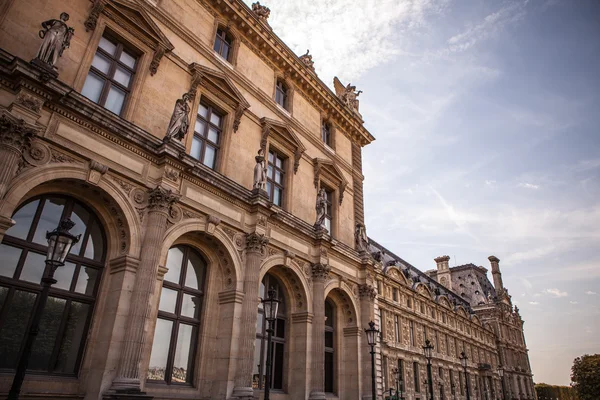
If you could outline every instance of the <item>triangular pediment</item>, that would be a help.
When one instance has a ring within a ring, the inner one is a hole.
[[[341,204],[343,200],[343,196],[347,183],[340,168],[332,161],[327,159],[313,158],[314,172],[314,184],[317,188],[322,176],[324,176],[335,183],[339,190],[339,203]]]
[[[288,124],[275,120],[264,117],[260,119],[260,121],[262,127],[261,148],[266,151],[266,147],[268,138],[275,135],[278,142],[294,153],[294,173],[296,173],[298,169],[300,160],[302,155],[306,149],[305,147]]]
[[[196,63],[191,63],[189,68],[193,76],[192,80],[198,80],[198,84],[208,87],[212,92],[235,108],[247,109],[251,106],[234,84],[230,78],[221,72]]]

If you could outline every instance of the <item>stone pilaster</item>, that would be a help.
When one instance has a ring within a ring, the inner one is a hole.
[[[171,206],[178,200],[180,196],[160,187],[148,191],[147,219],[142,247],[142,251],[132,296],[126,333],[124,340],[116,378],[113,382],[112,389],[117,392],[136,393],[142,394],[141,390],[144,379],[140,375],[140,364],[142,360],[146,339],[146,324],[151,315],[150,303],[156,283],[162,242],[167,226],[167,220]]]
[[[22,120],[15,117],[8,113],[6,113],[0,116],[0,199],[4,196],[8,187],[17,171],[24,151],[28,149],[32,139],[36,133],[36,129]]]
[[[324,377],[325,345],[324,341],[325,323],[325,303],[324,286],[331,270],[329,265],[322,263],[317,263],[312,265],[313,297],[313,310],[312,339],[311,376],[311,390],[309,400],[326,399],[324,391]]]
[[[238,368],[236,373],[234,389],[231,396],[243,399],[253,399],[252,376],[254,357],[254,350],[256,335],[256,327],[258,311],[259,293],[260,264],[269,241],[267,236],[253,232],[246,235],[246,242],[245,255],[246,262],[244,280],[244,302],[242,306],[242,317],[241,326],[246,328],[240,333],[239,348],[239,358],[237,361]]]
[[[367,341],[364,329],[368,327],[369,322],[375,320],[375,306],[374,302],[377,294],[375,287],[369,284],[364,284],[359,286],[360,307],[361,314],[360,323],[363,333],[361,337],[361,346],[359,360],[362,367],[361,380],[361,389],[362,399],[372,399],[371,396],[371,360],[370,347]]]

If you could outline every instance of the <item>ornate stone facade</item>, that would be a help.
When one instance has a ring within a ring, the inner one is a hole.
[[[427,337],[436,345],[434,378],[441,383],[445,399],[451,398],[450,370],[458,399],[464,398],[459,389],[458,350],[468,352],[473,399],[496,399],[503,392],[494,368],[500,362],[507,366],[506,399],[528,399],[531,377],[520,317],[502,283],[497,259],[490,259],[497,290],[481,304],[460,297],[451,267],[442,286],[366,236],[363,214],[361,149],[375,139],[362,124],[355,87],[335,81],[336,95],[315,75],[311,55],[296,56],[266,24],[271,10],[256,2],[251,8],[239,0],[168,1],[104,0],[74,2],[32,0],[27,2],[7,1],[0,31],[0,251],[7,262],[0,267],[0,295],[10,292],[0,311],[0,319],[12,312],[25,322],[28,314],[10,302],[19,292],[37,292],[36,283],[19,278],[26,259],[33,253],[43,258],[39,243],[18,233],[39,222],[59,218],[58,211],[41,219],[46,206],[68,204],[63,213],[81,215],[74,229],[94,221],[80,243],[87,248],[68,258],[63,274],[72,273],[72,283],[59,282],[50,294],[56,304],[70,304],[56,317],[55,350],[39,358],[53,375],[28,374],[22,390],[25,397],[43,399],[252,399],[263,395],[265,357],[258,348],[264,339],[260,301],[267,281],[283,300],[276,328],[274,400],[339,398],[353,400],[369,398],[371,391],[369,352],[363,329],[373,320],[383,332],[375,352],[378,395],[395,385],[390,369],[403,359],[406,400],[424,399],[424,386],[414,387],[414,374],[422,382],[426,368],[420,345]],[[40,22],[66,30],[53,52],[41,54],[50,68],[30,63],[40,44],[35,28]],[[280,77],[293,93],[287,110],[276,102],[274,77]],[[333,127],[335,153],[319,138],[322,115]],[[20,348],[20,330],[0,339],[13,344],[2,348]],[[7,393],[13,376],[0,375],[0,396]],[[72,28],[50,18],[63,12],[70,13]],[[127,88],[110,71],[118,68],[130,78]],[[217,45],[217,36],[232,42],[229,55]],[[119,108],[110,94],[113,86],[124,92]],[[271,198],[273,184],[283,189],[281,202]],[[116,68],[101,71],[96,53]],[[87,308],[86,318],[73,314]],[[69,44],[68,54],[55,58]],[[489,284],[479,279],[483,291]]]

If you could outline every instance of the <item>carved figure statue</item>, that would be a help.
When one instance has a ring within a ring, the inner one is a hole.
[[[314,62],[312,60],[312,55],[309,54],[309,51],[308,48],[306,54],[303,55],[298,58],[303,62],[305,66],[313,71],[315,70],[314,66]]]
[[[341,83],[337,77],[334,77],[334,86],[337,96],[351,109],[358,112],[359,108],[359,100],[356,98],[363,92],[360,90],[356,92],[356,86],[349,84],[345,86]]]
[[[493,299],[491,293],[492,292],[488,292],[487,298],[487,302],[490,304],[492,304],[493,303]]]
[[[36,58],[54,68],[54,65],[62,55],[64,50],[70,46],[70,41],[74,34],[74,30],[72,27],[68,27],[66,23],[69,19],[69,14],[64,12],[60,14],[60,20],[52,19],[41,23],[43,29],[39,31],[39,35],[43,40],[38,52]]]
[[[315,227],[322,228],[326,229],[324,224],[326,216],[327,204],[327,198],[325,189],[321,188],[318,193],[316,203],[316,212],[317,216],[316,218]]]
[[[264,153],[265,155],[264,149],[259,149],[257,157],[255,155],[256,164],[254,170],[254,179],[253,188],[256,189],[265,190],[266,188],[267,174],[267,170]]]
[[[365,225],[361,223],[357,223],[356,225],[355,234],[355,242],[357,251],[361,252],[365,252],[368,251],[368,244],[369,244],[367,235]]]
[[[266,22],[270,15],[270,9],[267,7],[262,5],[257,1],[258,2],[252,4],[252,10],[257,16],[261,21]]]
[[[188,103],[192,96],[189,92],[184,94],[181,98],[177,100],[174,109],[164,140],[167,141],[174,138],[180,140],[184,138],[187,132],[189,125],[189,119],[190,107]]]

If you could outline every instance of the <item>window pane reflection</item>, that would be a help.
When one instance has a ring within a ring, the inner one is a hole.
[[[66,262],[64,266],[57,268],[55,272],[54,277],[58,282],[51,287],[55,288],[69,290],[70,288],[72,279],[76,268],[75,264],[68,262]]]
[[[202,285],[203,271],[204,264],[198,255],[194,252],[190,252],[188,259],[188,262],[186,274],[185,286],[191,288],[195,289],[199,289]]]
[[[158,319],[156,324],[154,337],[150,361],[147,378],[151,380],[164,380],[166,371],[167,359],[169,352],[169,346],[173,322],[162,319]]]
[[[30,229],[34,217],[39,204],[39,199],[29,203],[19,209],[11,218],[16,222],[15,225],[8,229],[5,234],[14,237],[22,239],[26,239]]]
[[[93,295],[97,277],[99,271],[94,268],[81,266],[80,269],[75,288],[75,292],[84,294],[89,295]]]
[[[174,247],[169,250],[167,258],[167,265],[168,271],[165,275],[164,280],[172,282],[179,282],[179,279],[181,270],[181,266],[183,258],[183,252],[178,247]]]
[[[89,305],[77,302],[71,302],[64,334],[63,336],[55,370],[56,372],[69,373],[75,373],[77,365],[77,361],[82,340],[83,340],[90,307]]]
[[[159,306],[159,310],[171,313],[175,313],[177,297],[177,291],[169,289],[163,287],[161,294]]]
[[[76,204],[73,208],[70,218],[76,225],[70,230],[70,233],[76,236],[81,234],[80,240],[72,246],[70,253],[73,254],[79,255],[81,250],[81,246],[83,241],[89,218],[89,213],[80,204]]]
[[[185,316],[190,318],[199,319],[200,307],[200,298],[189,294],[184,294],[183,297],[181,313],[182,316]]]
[[[179,326],[175,356],[173,363],[173,367],[172,382],[179,382],[183,383],[188,381],[187,377],[187,373],[189,369],[192,337],[194,330],[192,326],[181,324]]]
[[[16,269],[22,250],[11,246],[0,244],[0,275],[12,278]]]
[[[48,198],[44,203],[42,213],[37,226],[33,241],[40,244],[47,245],[46,233],[53,230],[57,227],[63,212],[65,201],[63,198]]]
[[[0,369],[15,368],[17,363],[22,341],[25,336],[25,331],[29,321],[28,317],[31,313],[36,297],[34,293],[16,290],[10,302],[5,305],[7,311],[3,316],[3,323],[0,332],[0,354],[3,354],[0,358]]]
[[[40,329],[33,346],[28,368],[31,370],[46,370],[51,369],[50,363],[56,341],[66,302],[67,300],[49,297],[44,309],[40,323]]]
[[[29,251],[26,258],[25,263],[21,272],[19,279],[22,280],[32,282],[37,284],[41,284],[41,279],[43,275],[45,267],[45,255],[43,255]]]

